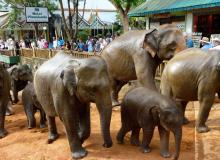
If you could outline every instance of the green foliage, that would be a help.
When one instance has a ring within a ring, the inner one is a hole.
[[[91,35],[91,30],[86,29],[84,30],[79,31],[77,37],[78,35],[78,39],[82,39],[83,43],[84,42],[89,38],[87,37]]]

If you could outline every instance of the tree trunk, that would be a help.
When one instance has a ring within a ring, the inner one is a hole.
[[[76,24],[75,31],[74,38],[75,42],[77,39],[78,31],[79,19],[78,12],[79,14],[78,9],[78,5],[79,1],[78,3],[79,0],[77,0],[76,3],[76,8],[75,6],[76,12]]]
[[[122,23],[123,27],[123,31],[125,32],[129,31],[129,20],[127,15],[124,14],[120,16],[121,18]]]
[[[33,23],[35,34],[35,38],[37,42],[38,36],[38,23]]]
[[[69,31],[71,39],[73,38],[73,33],[72,20],[72,16],[70,4],[70,0],[68,0],[68,5],[69,19]]]
[[[70,31],[67,25],[64,13],[63,3],[62,0],[59,0],[61,10],[62,16],[62,18],[64,25],[65,30],[68,40],[71,40],[71,36]]]

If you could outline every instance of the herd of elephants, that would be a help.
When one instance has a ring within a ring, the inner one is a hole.
[[[166,158],[171,156],[169,152],[169,135],[170,131],[174,134],[175,140],[175,152],[172,158],[178,160],[182,138],[182,125],[189,123],[184,114],[186,106],[188,102],[198,100],[200,104],[199,112],[196,124],[196,128],[199,133],[208,132],[209,128],[205,124],[214,101],[215,95],[220,93],[220,55],[219,51],[204,51],[196,48],[186,49],[184,36],[180,30],[171,24],[161,25],[158,29],[154,29],[139,31],[130,31],[122,35],[109,44],[103,51],[101,56],[94,56],[83,59],[77,59],[63,52],[59,53],[41,65],[33,75],[31,69],[26,65],[13,66],[6,70],[2,64],[0,64],[0,138],[6,137],[7,133],[4,124],[6,112],[10,112],[7,106],[10,101],[14,103],[18,103],[18,91],[23,90],[22,95],[22,99],[28,123],[28,128],[32,128],[36,126],[36,121],[34,117],[36,110],[40,110],[40,127],[46,127],[46,120],[49,132],[48,139],[48,143],[51,143],[59,137],[56,126],[55,117],[58,116],[64,124],[71,152],[72,158],[76,159],[85,157],[88,153],[82,146],[83,142],[90,136],[90,102],[96,103],[100,115],[100,119],[102,136],[104,140],[103,147],[109,148],[113,145],[110,130],[110,125],[112,113],[112,107],[121,105],[121,127],[117,135],[117,140],[121,145],[127,132],[131,131],[130,143],[133,145],[141,147],[142,152],[147,153],[151,151],[149,146],[156,126],[158,127],[160,138],[160,155]],[[139,85],[126,93],[122,102],[118,103],[118,94],[121,88],[131,80],[137,79]],[[157,67],[164,61],[162,60],[169,60],[163,71],[161,78],[160,89],[157,88],[154,80]],[[139,140],[139,135],[141,128],[143,131],[143,138],[141,144]],[[12,99],[10,93],[10,89],[13,94]]]

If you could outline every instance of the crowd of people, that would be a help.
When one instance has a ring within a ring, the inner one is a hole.
[[[220,50],[220,39],[217,37],[214,38],[210,41],[208,37],[202,37],[202,39],[200,41],[200,48],[203,50]],[[186,44],[187,48],[191,48],[194,47],[193,40],[192,41],[192,36],[188,34],[184,34],[186,40]]]
[[[52,41],[50,42],[48,42],[45,38],[41,37],[36,41],[34,40],[31,41],[26,39],[27,40],[22,39],[19,41],[15,41],[13,37],[10,37],[6,40],[2,40],[4,39],[0,38],[0,49],[6,49],[11,50],[11,49],[30,48],[50,49],[62,49],[79,51],[92,52],[100,52],[116,37],[114,36],[109,36],[101,38],[94,37],[90,36],[87,37],[89,38],[85,41],[84,41],[80,38],[75,41],[65,41],[62,37],[56,38],[57,37],[52,37]]]

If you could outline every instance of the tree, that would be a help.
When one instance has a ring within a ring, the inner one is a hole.
[[[51,15],[53,16],[53,11],[56,10],[57,10],[57,5],[49,0],[4,0],[4,2],[2,1],[1,5],[10,5],[11,10],[10,12],[8,26],[9,28],[13,28],[16,21],[17,21],[18,17],[25,13],[24,9],[26,8],[24,7],[47,7],[50,14]],[[35,37],[38,38],[38,23],[33,23],[34,28],[35,32]]]
[[[130,10],[131,9],[136,6],[140,4],[141,3],[145,2],[147,0],[109,0],[115,7],[118,10],[120,17],[123,27],[124,32],[128,31],[129,29],[129,22],[128,13]]]
[[[71,3],[70,5],[71,0],[67,0],[68,8],[68,18],[69,24],[67,24],[66,19],[64,12],[63,1],[61,0],[59,0],[60,7],[61,11],[62,19],[64,26],[67,37],[67,38],[69,41],[74,39],[75,41],[77,38],[78,30],[78,26],[82,20],[84,16],[84,12],[85,8],[86,0],[82,0],[84,1],[83,14],[81,19],[80,20],[78,16],[79,14],[79,9],[78,11],[79,4],[79,0],[72,0],[73,8],[72,10],[71,5]],[[75,28],[73,28],[72,21],[73,17],[75,17]]]

